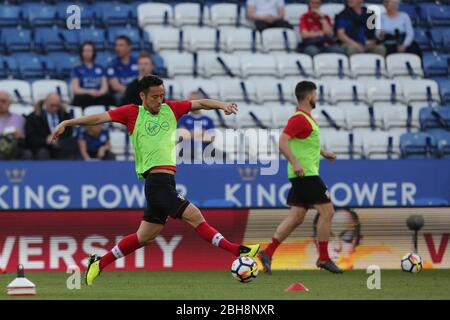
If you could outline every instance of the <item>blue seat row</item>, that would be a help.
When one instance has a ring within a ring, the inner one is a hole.
[[[435,157],[446,158],[450,158],[450,130],[438,129],[429,132],[405,133],[400,136],[400,146],[402,157],[412,159],[421,159]]]
[[[107,27],[117,25],[131,24],[135,25],[137,22],[137,12],[136,5],[122,3],[108,2],[100,2],[89,5],[67,1],[58,1],[55,5],[40,3],[25,3],[21,5],[0,4],[0,27],[11,27],[19,25],[32,26],[51,26],[56,25],[61,26],[65,26],[68,18],[75,13],[81,15],[81,24],[85,25],[88,24],[103,25]]]
[[[43,55],[32,53],[18,53],[8,56],[0,56],[0,78],[19,78],[29,80],[48,78],[53,78],[69,80],[72,68],[79,63],[79,55],[66,52],[52,52],[47,55]],[[152,55],[156,73],[162,76],[166,76],[166,69],[163,58],[158,55]],[[105,68],[114,57],[114,53],[110,51],[108,52],[98,52],[96,62]],[[138,52],[133,52],[134,57],[138,55]]]
[[[8,28],[0,29],[0,53],[7,54],[15,52],[33,51],[45,54],[54,51],[66,51],[77,52],[83,42],[90,41],[94,43],[98,50],[108,50],[114,47],[114,41],[119,35],[124,35],[130,38],[134,50],[151,50],[151,46],[146,34],[141,32],[140,28],[130,27],[111,27],[107,29],[92,27],[70,30],[66,28],[52,27],[44,27],[33,29],[35,30],[20,28]]]

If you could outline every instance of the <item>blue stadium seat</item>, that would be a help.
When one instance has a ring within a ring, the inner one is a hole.
[[[35,54],[25,53],[20,53],[15,55],[19,67],[22,78],[27,79],[33,79],[50,78],[54,77],[56,73],[56,69],[54,61],[48,57]]]
[[[446,80],[441,80],[438,82],[439,84],[441,99],[442,103],[445,104],[450,104],[450,79],[444,79]]]
[[[419,17],[417,13],[416,6],[411,4],[405,3],[401,3],[400,6],[400,11],[406,12],[409,16],[414,25],[417,25],[419,21]]]
[[[437,145],[436,141],[434,137],[428,133],[422,132],[416,133],[405,133],[400,136],[400,146],[402,158],[417,159],[422,159],[432,157],[437,155]]]
[[[101,52],[97,52],[96,60],[96,64],[97,63],[106,68],[111,61],[115,56],[116,55],[109,51],[105,51]]]
[[[16,27],[24,22],[23,13],[20,6],[11,5],[5,4],[0,4],[0,28],[9,27]]]
[[[80,9],[80,14],[82,18],[81,21],[81,28],[88,26],[95,25],[102,25],[101,17],[94,10],[93,6],[86,4],[77,2],[76,4]],[[59,20],[61,18],[62,26],[66,27],[66,20],[73,12],[67,13],[67,9],[72,5],[74,5],[73,1],[69,2],[65,1],[63,2],[58,2],[56,6],[58,14]]]
[[[0,77],[1,79],[10,78],[19,78],[20,76],[20,72],[16,59],[12,56],[0,56]]]
[[[39,52],[46,53],[53,51],[58,51],[69,50],[69,48],[64,44],[62,31],[56,28],[42,27],[44,28],[35,28],[35,42],[36,48],[39,48]]]
[[[440,5],[435,4],[433,5],[428,5],[426,8],[426,17],[427,23],[431,26],[450,26],[450,6],[448,5],[444,5],[440,4]]]
[[[444,35],[449,32],[450,32],[450,28],[439,28],[435,27],[437,28],[432,28],[430,32],[431,33],[432,47],[433,50],[443,50],[444,48]]]
[[[202,206],[202,207],[207,208],[225,208],[236,207],[236,204],[233,202],[228,200],[220,199],[210,199],[203,201]]]
[[[66,80],[70,78],[71,71],[74,66],[79,63],[79,55],[73,54],[66,52],[53,52],[49,53],[47,57],[53,61],[56,66],[56,78],[62,79]]]
[[[152,59],[155,67],[154,72],[160,76],[166,78],[167,76],[167,69],[165,65],[164,60],[160,55],[156,54],[152,54]]]
[[[449,75],[449,63],[450,55],[439,54],[433,53],[425,53],[423,57],[423,65],[425,76],[428,77],[445,76]]]
[[[94,9],[97,14],[101,16],[103,23],[106,27],[112,26],[137,25],[137,11],[136,7],[130,4],[118,3],[98,3],[94,5]]]
[[[0,42],[2,45],[2,51],[8,54],[12,52],[27,51],[32,51],[34,47],[34,44],[32,40],[32,34],[30,30],[18,28],[5,28],[1,30],[0,38],[1,36]]]
[[[420,199],[415,199],[415,201],[414,205],[417,206],[448,206],[449,204],[449,203],[446,199],[438,198],[418,198]]]
[[[438,130],[434,130],[430,132],[435,138],[436,139],[438,148],[439,156],[443,158],[450,158],[450,125],[447,130],[443,129]],[[449,118],[450,116],[450,111],[449,113]]]
[[[125,35],[131,40],[132,44],[132,50],[144,50],[149,48],[149,42],[145,43],[141,36],[141,32],[138,28],[130,27],[112,27],[108,29],[108,42],[111,47],[114,47],[115,40],[118,36]]]
[[[41,3],[30,3],[23,5],[23,9],[27,12],[27,16],[29,24],[34,27],[39,26],[51,26],[56,24],[59,20],[58,18],[57,7],[52,5],[48,5]]]
[[[423,51],[427,51],[431,50],[431,34],[429,30],[424,28],[415,28],[414,31],[414,36],[415,34],[414,40],[418,43],[420,47]]]
[[[419,115],[419,120],[421,129],[424,130],[436,128],[445,128],[450,130],[450,107],[425,107],[420,110]]]
[[[105,30],[98,28],[92,27],[88,27],[90,28],[83,28],[79,30],[77,30],[79,43],[80,47],[84,42],[88,41],[93,42],[98,50],[105,50],[108,48],[108,44],[106,40],[106,34]]]

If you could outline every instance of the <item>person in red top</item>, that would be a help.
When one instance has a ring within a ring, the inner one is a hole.
[[[145,178],[145,193],[147,204],[143,218],[137,231],[125,237],[105,255],[101,257],[94,254],[89,255],[86,277],[86,284],[92,285],[93,280],[109,265],[117,259],[121,258],[152,242],[162,230],[169,217],[176,219],[181,219],[193,227],[199,236],[213,245],[221,248],[236,256],[255,256],[259,249],[259,244],[246,246],[228,241],[224,236],[206,222],[200,210],[177,191],[174,177],[176,169],[173,162],[166,160],[168,164],[160,163],[152,166],[151,161],[145,163],[143,168],[135,167],[139,177]],[[136,143],[134,147],[145,144],[145,148],[136,150],[136,154],[140,151],[140,157],[150,160],[155,153],[168,151],[170,157],[171,149],[175,153],[175,139],[169,139],[171,145],[167,145],[167,150],[161,149],[159,144],[147,144],[150,138],[156,134],[163,141],[167,141],[175,131],[169,129],[170,124],[165,121],[167,107],[171,109],[177,121],[185,114],[192,110],[223,110],[226,115],[237,114],[237,104],[208,99],[177,101],[165,101],[165,91],[163,80],[153,75],[146,75],[139,81],[140,95],[143,105],[125,105],[110,111],[63,121],[55,128],[51,136],[51,141],[55,141],[64,131],[66,127],[81,125],[95,125],[110,122],[116,122],[124,124]],[[161,130],[156,133],[147,129],[150,124],[149,118],[158,123],[167,124],[167,130]],[[146,124],[143,130],[142,123]]]
[[[309,11],[300,17],[300,30],[302,41],[303,52],[311,56],[324,52],[345,53],[339,46],[334,44],[333,24],[329,16],[324,14],[320,10],[321,0],[309,0]]]

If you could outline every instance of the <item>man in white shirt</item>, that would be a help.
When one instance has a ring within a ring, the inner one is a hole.
[[[262,31],[268,28],[288,28],[293,29],[292,25],[284,19],[285,11],[284,0],[247,0],[247,18],[255,23],[255,26],[258,31]]]

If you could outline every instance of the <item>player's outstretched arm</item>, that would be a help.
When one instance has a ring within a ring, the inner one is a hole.
[[[64,132],[65,128],[70,126],[85,125],[87,126],[92,125],[103,124],[101,123],[111,122],[111,118],[108,112],[104,112],[96,114],[87,116],[80,117],[73,119],[65,120],[60,123],[53,131],[51,135],[51,142],[54,143],[60,135]]]
[[[202,110],[200,109],[207,110],[220,109],[224,111],[226,115],[236,114],[238,109],[236,103],[223,102],[211,99],[202,99],[200,100],[192,100],[192,105],[191,110]]]
[[[280,151],[292,165],[295,173],[299,176],[303,176],[304,175],[304,171],[289,146],[288,142],[291,137],[285,133],[280,134],[279,143],[279,147]]]

